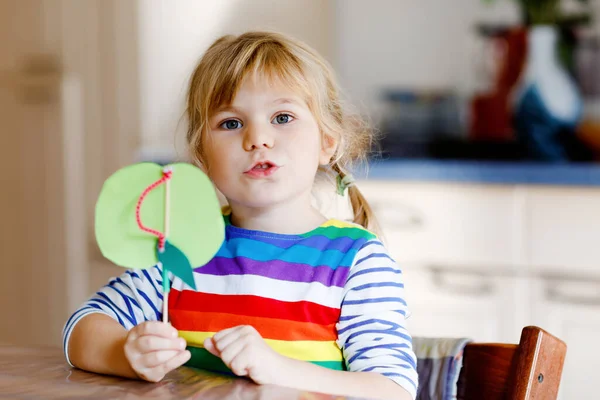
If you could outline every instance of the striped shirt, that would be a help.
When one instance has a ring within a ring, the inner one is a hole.
[[[278,234],[242,229],[232,225],[225,215],[226,227],[225,241],[213,259],[204,266],[194,270],[196,291],[177,278],[171,278],[172,289],[169,295],[169,317],[172,324],[186,340],[192,357],[187,366],[225,372],[230,372],[225,365],[201,346],[204,339],[221,330],[240,325],[252,325],[273,349],[286,356],[337,370],[376,372],[392,379],[415,397],[417,389],[416,359],[412,347],[412,339],[405,327],[407,311],[401,270],[375,235],[357,225],[332,219],[310,232],[300,235]],[[162,320],[162,270],[156,266],[146,270],[129,270],[119,277],[113,279],[78,309],[66,323],[63,338],[66,357],[69,337],[75,324],[85,315],[97,312],[108,314],[128,330],[140,322]]]

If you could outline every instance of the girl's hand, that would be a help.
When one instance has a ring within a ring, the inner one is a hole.
[[[222,360],[232,372],[239,376],[247,376],[255,382],[259,384],[275,384],[277,377],[286,371],[284,365],[287,359],[272,349],[252,326],[243,325],[235,327],[218,332],[211,338],[207,338],[204,342],[204,346],[208,351]]]
[[[190,352],[186,350],[186,342],[183,338],[179,338],[177,330],[170,325],[162,322],[154,321],[148,321],[134,327],[129,332],[124,347],[125,355],[135,373],[142,379],[151,382],[158,382],[163,379],[167,373],[177,368],[189,360],[191,356]]]

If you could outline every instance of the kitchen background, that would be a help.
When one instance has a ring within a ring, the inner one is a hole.
[[[122,271],[102,259],[93,237],[93,207],[104,180],[120,167],[142,160],[165,162],[185,158],[183,100],[188,75],[203,51],[219,35],[254,29],[277,29],[309,42],[335,66],[349,101],[372,120],[380,135],[368,168],[356,170],[361,188],[377,212],[386,243],[404,269],[411,314],[409,325],[414,336],[467,336],[479,341],[517,342],[523,325],[536,324],[565,340],[569,346],[561,390],[561,398],[589,398],[595,392],[592,378],[600,368],[600,246],[600,1],[562,1],[560,15],[525,13],[517,0],[220,0],[148,0],[0,0],[0,97],[2,188],[2,217],[0,298],[4,317],[0,327],[0,342],[60,346],[61,329],[68,315],[103,282]],[[347,205],[331,191],[319,190],[316,196],[327,214],[348,217]]]

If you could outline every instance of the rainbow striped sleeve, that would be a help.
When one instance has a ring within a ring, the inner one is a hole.
[[[404,324],[408,311],[404,293],[404,286],[400,269],[380,241],[375,239],[367,242],[356,255],[356,262],[352,267],[344,288],[339,321],[336,326],[339,337],[338,343],[343,353],[349,371],[376,372],[388,377],[400,385],[416,399],[418,384],[418,378],[416,370],[416,358],[412,346],[412,339]]]

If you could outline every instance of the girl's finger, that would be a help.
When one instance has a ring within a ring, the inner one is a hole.
[[[144,354],[137,360],[137,363],[140,367],[140,369],[144,369],[153,368],[160,365],[165,363],[173,358],[183,351],[176,350],[165,350],[161,351],[156,351]]]
[[[246,349],[245,344],[242,344],[241,348],[233,357],[230,361],[226,363],[233,373],[239,376],[248,376],[248,370],[250,366],[250,361],[248,357],[249,353]]]
[[[154,367],[157,369],[164,375],[186,363],[191,358],[191,354],[189,350],[185,350],[161,365]]]
[[[243,351],[247,343],[247,342],[243,340],[238,340],[231,343],[226,347],[222,350],[220,350],[220,356],[223,362],[228,366],[230,366],[233,360],[237,357],[239,353]]]
[[[134,330],[135,335],[139,337],[140,336],[148,335],[153,336],[158,336],[166,338],[177,338],[178,334],[177,330],[173,326],[169,324],[157,321],[148,321],[135,327]]]
[[[222,330],[216,333],[216,334],[212,337],[217,341],[224,337],[237,332],[240,330],[241,326],[236,326],[234,327]]]
[[[209,338],[206,338],[203,344],[205,349],[215,356],[220,357],[220,353],[216,347],[215,345],[212,337],[207,337]]]
[[[213,336],[213,341],[216,347],[219,352],[223,352],[227,347],[233,343],[241,340],[242,338],[240,329],[235,329],[230,331],[225,334],[221,335],[222,331],[218,333]]]
[[[137,372],[140,377],[141,378],[147,381],[154,382],[158,382],[162,380],[166,374],[182,365],[186,362],[191,358],[191,353],[187,350],[179,353],[170,359],[163,363],[152,368],[142,368]]]
[[[158,336],[152,336],[146,335],[138,338],[136,342],[137,347],[141,353],[146,353],[155,351],[168,350],[184,350],[186,346],[186,341],[182,338],[166,338]]]

